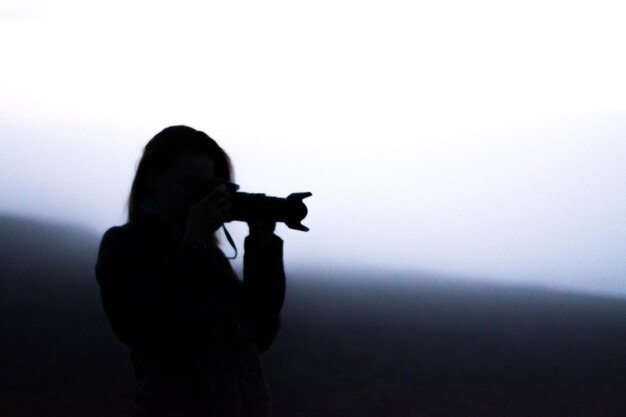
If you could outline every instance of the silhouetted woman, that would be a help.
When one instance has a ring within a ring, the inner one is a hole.
[[[135,416],[269,416],[271,407],[258,353],[268,349],[279,329],[279,314],[284,300],[285,278],[282,260],[282,240],[273,233],[275,224],[267,221],[249,225],[250,232],[245,242],[243,283],[238,279],[229,262],[217,245],[215,233],[229,216],[230,196],[225,184],[230,183],[232,170],[228,156],[208,135],[185,126],[172,126],[158,133],[146,146],[132,186],[129,202],[129,220],[127,224],[109,229],[102,238],[96,270],[104,307],[114,332],[130,349],[136,376]]]

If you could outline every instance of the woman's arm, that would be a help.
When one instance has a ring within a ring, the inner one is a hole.
[[[283,240],[273,234],[273,223],[270,228],[260,225],[250,225],[250,235],[245,239],[244,270],[244,281],[243,285],[244,295],[249,317],[255,329],[257,346],[260,352],[266,351],[274,340],[280,326],[280,312],[284,301],[286,281],[283,263]]]

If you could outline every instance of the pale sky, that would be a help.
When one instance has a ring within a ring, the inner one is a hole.
[[[23,214],[85,226],[99,233],[125,220],[125,202],[142,146],[163,127],[182,123],[207,132],[230,153],[241,190],[283,196],[295,191],[312,191],[307,234],[278,227],[286,243],[286,265],[412,270],[484,279],[626,294],[626,57],[624,53],[626,7],[618,1],[463,2],[333,1],[302,2],[82,1],[4,0],[0,5],[0,186],[0,212]],[[240,223],[230,226],[240,241],[246,229]]]

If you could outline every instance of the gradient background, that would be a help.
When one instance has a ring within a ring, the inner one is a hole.
[[[255,2],[4,0],[0,5],[0,324],[0,415],[9,417],[129,415],[134,381],[126,348],[114,337],[102,309],[93,271],[99,237],[108,227],[126,222],[126,199],[143,146],[155,133],[172,124],[186,124],[212,135],[231,156],[241,190],[279,196],[310,190],[308,234],[277,227],[284,240],[288,286],[281,333],[263,358],[278,416],[508,416],[626,416],[626,118],[625,6],[619,1],[436,1],[380,1]],[[235,222],[229,226],[241,250],[247,226]]]
[[[508,281],[626,295],[626,138],[626,58],[621,51],[626,33],[621,2],[407,2],[320,1],[310,4],[287,2],[39,1],[9,0],[0,5],[0,141],[0,211],[82,225],[99,233],[111,225],[125,222],[125,201],[143,145],[163,127],[184,123],[210,134],[231,154],[242,190],[282,196],[294,191],[312,191],[308,234],[279,230],[287,241],[287,265],[320,264],[427,271],[484,280]],[[239,224],[231,226],[240,238],[245,232]]]

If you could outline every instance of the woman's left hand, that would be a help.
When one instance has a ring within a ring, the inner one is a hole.
[[[264,243],[269,243],[272,239],[274,235],[274,231],[276,226],[276,222],[272,221],[262,220],[252,222],[248,222],[249,230],[249,236],[254,239]]]

